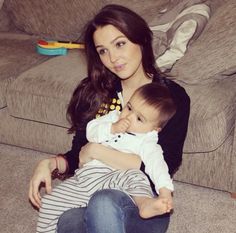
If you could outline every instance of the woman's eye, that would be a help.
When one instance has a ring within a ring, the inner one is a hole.
[[[100,49],[99,51],[98,49],[98,54],[101,55],[105,54],[106,53],[106,49]]]
[[[118,42],[116,43],[116,47],[118,47],[118,48],[123,46],[127,43],[123,41]]]

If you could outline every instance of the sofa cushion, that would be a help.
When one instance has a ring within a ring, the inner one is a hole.
[[[15,27],[11,21],[9,16],[6,11],[4,5],[1,9],[1,2],[0,5],[0,32],[6,32],[11,30],[11,31],[15,30]]]
[[[184,153],[204,152],[208,152],[216,150],[227,138],[235,127],[236,104],[236,75],[235,75],[210,84],[204,85],[184,85],[185,88],[190,97],[191,101],[190,117],[189,122],[189,127],[185,144],[184,149]]]
[[[145,5],[143,1],[137,0],[128,0],[130,1],[124,0],[104,0],[104,3],[107,4],[117,4],[122,5],[131,9],[142,16],[148,23],[152,21],[158,14],[160,9],[162,9],[163,5],[166,5],[167,1],[165,0],[151,0],[145,1]]]
[[[236,72],[236,42],[236,35],[235,31],[236,25],[235,15],[236,9],[236,4],[234,0],[228,0],[227,4],[223,4],[218,8],[215,11],[202,34],[195,43],[191,45],[184,57],[175,64],[171,72],[172,75],[177,77],[177,79],[189,84],[208,83],[213,82],[229,74]]]
[[[87,22],[100,7],[103,6],[103,1],[92,0],[88,1],[84,1],[70,0],[69,2],[66,0],[60,0],[60,4],[58,4],[58,0],[54,0],[46,1],[45,0],[39,1],[26,0],[22,1],[14,0],[9,0],[4,3],[15,25],[21,30],[27,33],[58,40],[76,40],[80,37],[81,31],[84,26]]]
[[[71,134],[67,134],[67,129],[63,127],[58,127],[54,125],[47,124],[43,124],[39,122],[32,121],[16,118],[9,115],[8,108],[1,109],[0,114],[1,123],[0,126],[0,142],[6,144],[14,145],[26,148],[30,148],[36,150],[54,154],[63,153],[67,151],[71,146],[72,139],[73,135]]]
[[[19,74],[33,66],[43,62],[49,58],[41,55],[40,55],[35,52],[35,42],[36,38],[27,35],[10,33],[0,33],[0,108],[5,107],[7,104],[5,99],[7,87]]]
[[[74,51],[69,51],[67,56],[59,56],[52,59],[24,72],[9,86],[7,94],[7,100],[9,112],[12,116],[25,119],[67,127],[69,125],[66,119],[66,109],[74,89],[82,78],[86,77],[87,70],[85,58],[83,51],[73,50]]]
[[[3,4],[4,0],[0,0],[0,10]]]

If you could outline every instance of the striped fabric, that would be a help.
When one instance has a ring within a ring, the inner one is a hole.
[[[109,167],[101,166],[94,167],[90,166],[85,167],[77,170],[74,176],[68,179],[59,185],[53,190],[51,194],[45,195],[42,200],[42,206],[40,210],[39,217],[37,225],[37,233],[55,233],[56,231],[57,223],[60,216],[63,212],[72,208],[86,207],[89,200],[94,193],[99,190],[108,189],[114,189],[122,191],[126,193],[131,196],[142,196],[153,197],[152,191],[150,187],[150,184],[146,176],[140,170],[132,169],[123,171],[119,170],[115,170]]]

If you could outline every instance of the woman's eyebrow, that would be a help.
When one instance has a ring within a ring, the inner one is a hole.
[[[111,41],[110,43],[112,44],[117,40],[121,38],[127,38],[123,35],[119,35],[121,36],[118,36]]]
[[[96,45],[95,47],[96,49],[101,47],[105,47],[102,45]]]
[[[121,38],[127,38],[125,36],[121,35],[116,37],[110,42],[110,44],[114,44],[116,41],[117,40]],[[100,47],[104,47],[104,45],[96,45],[95,47],[96,49]]]

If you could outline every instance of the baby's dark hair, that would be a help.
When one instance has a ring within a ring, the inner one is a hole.
[[[170,92],[168,88],[168,87],[162,85],[158,83],[152,82],[154,83],[147,84],[142,86],[136,90],[134,94],[138,94],[144,101],[145,103],[154,108],[158,110],[160,114],[158,116],[158,127],[163,128],[176,112],[176,106],[173,100]]]

